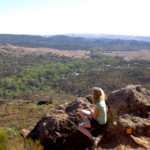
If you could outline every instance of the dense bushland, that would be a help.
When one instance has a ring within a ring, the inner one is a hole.
[[[65,92],[71,94],[79,96],[86,94],[91,87],[96,85],[101,86],[108,92],[117,88],[119,88],[127,84],[133,83],[138,84],[143,84],[148,87],[148,81],[150,81],[150,76],[149,78],[150,71],[149,66],[150,62],[146,61],[126,61],[118,57],[114,57],[106,56],[100,54],[98,55],[94,55],[87,59],[63,58],[49,55],[45,56],[27,56],[10,59],[9,60],[5,59],[6,63],[0,65],[5,68],[6,71],[4,75],[2,70],[0,70],[1,74],[0,85],[0,96],[4,98],[12,98],[23,97],[26,95],[32,95],[34,92],[45,91],[50,88],[54,88],[58,91],[60,90]],[[16,64],[13,63],[15,59]],[[8,68],[13,68],[12,70]]]

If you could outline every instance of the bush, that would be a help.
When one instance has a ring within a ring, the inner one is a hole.
[[[0,150],[7,150],[7,145],[8,139],[7,132],[4,128],[0,128]]]

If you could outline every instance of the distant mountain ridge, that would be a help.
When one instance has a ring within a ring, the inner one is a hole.
[[[105,38],[109,39],[113,39],[128,40],[134,40],[139,41],[150,42],[150,36],[138,36],[124,35],[119,35],[105,34],[68,34],[69,36],[76,37],[88,38],[93,39],[91,38],[96,39]]]
[[[105,35],[81,35],[76,34],[62,35],[47,36],[29,35],[18,35],[4,34],[0,34],[0,44],[9,44],[27,47],[42,47],[59,49],[74,50],[83,50],[96,49],[104,51],[109,51],[128,50],[141,50],[145,49],[150,50],[150,38],[148,37],[135,37],[125,36]]]

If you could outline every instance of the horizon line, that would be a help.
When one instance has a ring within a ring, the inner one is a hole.
[[[100,36],[119,36],[134,37],[150,37],[150,35],[140,35],[126,34],[113,34],[109,33],[111,34],[107,33],[56,33],[44,34],[40,34],[26,33],[0,33],[0,35],[19,35],[34,36],[55,36],[59,35],[57,36],[61,35],[74,36],[78,35],[78,36],[83,35],[87,35],[91,36],[89,35],[93,36],[91,35]]]

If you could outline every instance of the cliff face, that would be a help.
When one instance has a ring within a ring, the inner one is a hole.
[[[27,137],[28,139],[39,140],[42,145],[44,146],[44,150],[85,150],[86,148],[98,150],[103,149],[150,149],[150,91],[138,85],[131,85],[124,88],[112,92],[108,97],[107,101],[110,107],[109,112],[109,122],[107,127],[103,129],[102,133],[100,129],[93,130],[92,128],[91,132],[98,137],[97,142],[93,143],[76,128],[78,124],[84,120],[78,116],[77,111],[80,108],[85,108],[87,109],[92,106],[89,101],[85,98],[79,98],[73,102],[69,104],[63,105],[56,108],[54,112],[47,116],[42,118],[37,124]],[[83,119],[88,119],[87,117]]]

